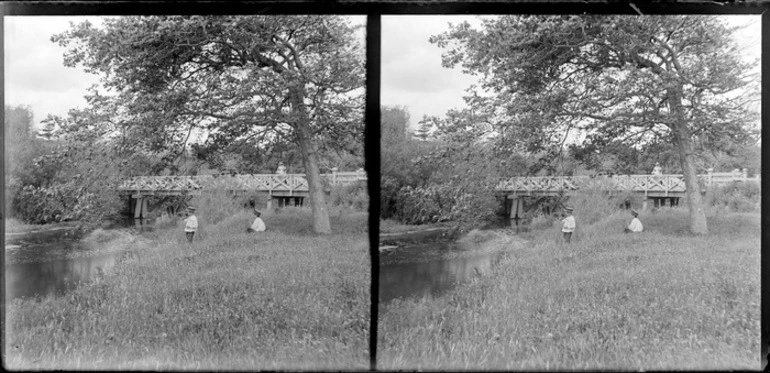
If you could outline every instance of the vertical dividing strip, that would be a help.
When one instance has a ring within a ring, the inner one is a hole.
[[[380,61],[381,39],[381,16],[375,12],[367,15],[366,36],[366,98],[365,121],[365,166],[368,177],[367,182],[370,203],[369,210],[369,234],[371,265],[370,345],[370,370],[376,370],[377,348],[377,330],[379,290],[379,255],[378,248],[379,244],[380,178],[380,90],[381,70]]]

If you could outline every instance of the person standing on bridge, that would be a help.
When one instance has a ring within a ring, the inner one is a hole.
[[[185,220],[186,225],[184,230],[186,235],[187,240],[191,243],[196,232],[198,227],[198,223],[196,215],[195,216],[196,208],[193,206],[189,206],[188,211],[189,215]]]
[[[571,236],[574,231],[576,227],[576,223],[573,214],[572,216],[573,208],[571,207],[565,207],[567,215],[562,221],[563,225],[562,230],[564,241],[569,244],[571,240]]]
[[[247,230],[248,233],[262,232],[266,230],[266,228],[265,224],[261,218],[260,219],[261,213],[258,209],[254,209],[254,213],[256,217],[252,224]]]
[[[651,174],[654,175],[661,175],[663,174],[662,169],[659,162],[656,162]]]
[[[286,168],[283,162],[279,162],[278,169],[277,167],[276,174],[282,175],[285,175],[286,173]]]
[[[643,226],[641,222],[638,218],[638,212],[632,209],[631,212],[634,218],[632,220],[629,225],[625,228],[624,233],[639,233],[643,231]]]

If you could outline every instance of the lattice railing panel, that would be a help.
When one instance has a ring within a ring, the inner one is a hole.
[[[525,193],[540,192],[553,193],[578,189],[593,182],[600,182],[602,187],[609,190],[620,190],[640,192],[660,192],[664,193],[675,192],[684,192],[686,188],[683,175],[617,175],[611,177],[565,176],[517,177],[500,180],[495,189],[499,191],[521,192]],[[720,179],[711,179],[711,184],[720,184],[727,181]],[[700,174],[699,178],[706,181],[709,176]],[[732,178],[730,182],[737,180],[755,180],[753,179],[738,179]]]
[[[250,190],[267,191],[303,192],[309,191],[307,179],[304,174],[247,174],[245,175],[211,175],[189,176],[143,176],[133,177],[123,182],[118,189],[124,191],[176,192],[189,191],[204,189]],[[321,177],[336,183],[348,183],[360,180],[366,180],[366,173],[339,173],[335,174],[322,174]]]

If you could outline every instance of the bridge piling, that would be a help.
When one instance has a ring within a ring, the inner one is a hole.
[[[510,222],[510,227],[518,226],[519,220],[523,217],[524,207],[524,199],[517,197],[513,197],[511,202],[509,214]]]
[[[129,200],[129,209],[133,211],[134,218],[138,219],[150,217],[149,198],[139,195],[132,195]]]

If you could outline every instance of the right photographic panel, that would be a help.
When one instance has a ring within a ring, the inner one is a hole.
[[[381,36],[381,176],[377,368],[381,370],[553,370],[576,369],[682,370],[760,369],[760,331],[761,17],[757,15],[548,15],[432,16],[383,16]]]

